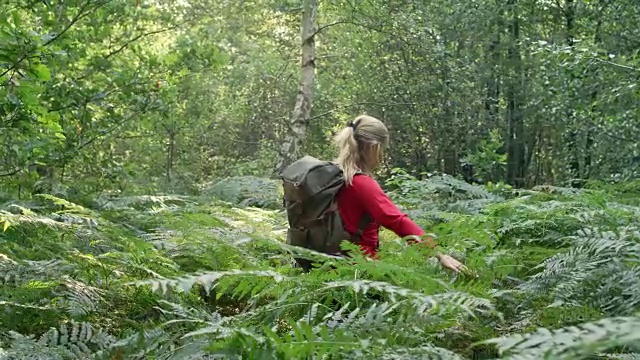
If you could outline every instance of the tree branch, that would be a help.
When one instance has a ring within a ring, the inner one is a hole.
[[[113,133],[119,128],[131,120],[136,116],[146,114],[149,109],[150,105],[148,104],[139,111],[140,112],[131,113],[122,120],[109,128],[97,134],[91,138],[80,144],[74,149],[75,154],[76,153],[95,142],[97,140],[101,138],[104,140],[104,137]]]
[[[410,42],[401,36],[388,31],[376,26],[358,22],[353,20],[340,20],[338,21],[320,26],[318,28],[312,35],[313,36],[330,27],[338,25],[351,25],[362,28],[366,29],[386,35],[399,40],[406,44],[407,46],[411,46]],[[427,31],[430,37],[435,41],[437,41],[437,37],[431,31]],[[417,46],[422,47],[421,44]]]
[[[88,12],[85,12],[86,8],[88,7],[92,0],[87,0],[81,7],[79,11],[69,23],[58,33],[45,42],[43,43],[42,47],[46,47],[58,39],[63,35],[76,23],[83,18],[87,16],[102,6],[106,4],[112,0],[108,0],[103,3],[96,6]],[[19,58],[16,62],[3,72],[0,75],[2,77],[8,73],[14,70],[25,60],[30,57],[32,53],[37,49],[33,48],[25,54]]]
[[[317,115],[315,115],[309,118],[309,121],[328,115],[338,110],[356,106],[366,105],[385,106],[406,106],[419,105],[430,104],[426,102],[414,102],[392,103],[387,103],[365,102],[358,102],[356,103],[339,106],[335,108]]]
[[[620,141],[632,143],[632,142],[636,142],[638,140],[633,140],[629,138],[623,136],[617,135],[612,134],[607,131],[601,126],[598,126],[594,127],[590,127],[590,129],[594,129],[597,131],[599,131],[606,136],[612,139]]]
[[[104,55],[105,60],[110,58],[110,57],[115,55],[119,53],[129,46],[132,43],[144,37],[165,32],[173,30],[179,27],[178,25],[164,29],[152,31],[140,34],[122,44],[119,48],[114,50],[109,53]]]
[[[0,177],[7,177],[12,176],[24,170],[25,167],[20,167],[22,168],[17,168],[8,172],[0,174]]]
[[[599,58],[593,57],[591,57],[591,59],[599,62],[611,65],[615,67],[616,67],[631,71],[640,72],[640,68],[637,68],[621,64],[616,63],[608,60],[604,60]]]
[[[350,21],[342,20],[343,21],[338,21],[320,26],[318,28],[315,32],[311,35],[312,37],[316,35],[325,29],[336,25],[345,24],[354,24]]]

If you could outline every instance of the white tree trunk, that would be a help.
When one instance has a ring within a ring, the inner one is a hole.
[[[279,153],[279,157],[275,169],[276,175],[278,175],[290,164],[300,156],[300,149],[307,130],[313,98],[313,92],[315,76],[315,35],[318,30],[317,19],[317,0],[305,0],[304,4],[301,28],[301,51],[302,53],[300,82],[295,104],[289,125],[289,130],[282,144]]]

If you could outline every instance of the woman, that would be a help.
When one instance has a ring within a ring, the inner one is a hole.
[[[379,226],[383,226],[402,238],[410,236],[422,237],[426,233],[405,214],[401,212],[385,193],[380,186],[370,175],[378,165],[381,157],[383,148],[389,143],[389,133],[385,125],[379,120],[370,116],[363,115],[358,117],[337,135],[335,140],[339,150],[339,155],[336,161],[344,173],[345,185],[338,194],[338,207],[346,230],[352,235],[357,231],[359,221],[366,213],[372,220],[362,233],[360,245],[364,253],[371,257],[375,257],[379,244]],[[459,261],[447,255],[437,254],[438,259],[443,266],[456,272],[467,269]],[[435,243],[428,239],[430,247],[435,248]]]

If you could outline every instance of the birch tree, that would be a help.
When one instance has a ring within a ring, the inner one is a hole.
[[[318,29],[317,22],[317,0],[305,0],[304,3],[301,27],[301,67],[299,87],[289,126],[289,130],[287,133],[279,151],[278,160],[275,167],[275,173],[280,174],[284,169],[287,166],[300,156],[300,149],[304,138],[306,134],[313,100],[313,92],[315,77],[315,35]]]

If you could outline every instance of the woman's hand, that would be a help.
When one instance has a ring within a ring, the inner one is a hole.
[[[457,260],[448,255],[440,254],[438,258],[442,266],[451,270],[455,272],[455,273],[464,272],[468,272],[468,269],[461,263]]]

